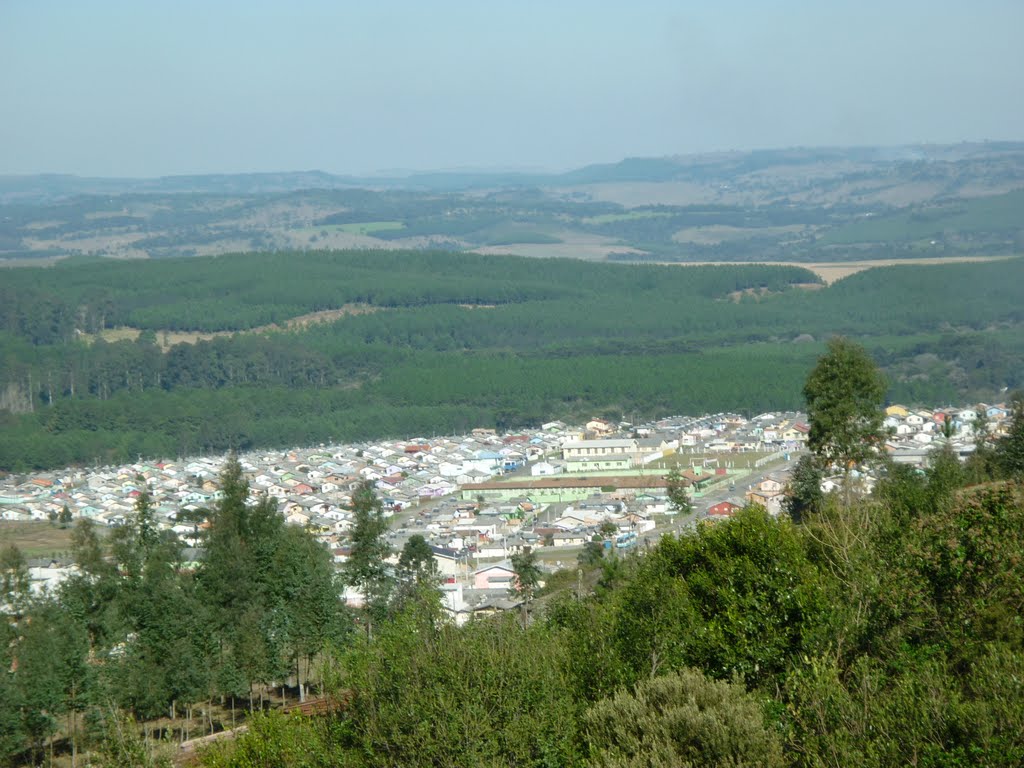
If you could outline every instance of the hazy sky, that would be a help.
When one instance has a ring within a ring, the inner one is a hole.
[[[1024,138],[1024,1],[787,0],[632,2],[383,0],[259,2],[255,0],[0,0],[0,173],[57,172],[107,176],[316,169],[339,173],[467,167],[563,169],[625,157],[803,145],[886,144]]]

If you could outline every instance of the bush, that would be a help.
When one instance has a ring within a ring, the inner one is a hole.
[[[589,745],[591,765],[612,768],[674,768],[727,766],[733,768],[747,766],[770,767],[783,765],[780,739],[765,726],[761,707],[739,684],[710,680],[697,670],[685,669],[677,673],[641,683],[634,693],[623,691],[594,705],[584,716],[584,735]]]

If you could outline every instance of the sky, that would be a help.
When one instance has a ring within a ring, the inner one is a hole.
[[[0,174],[59,173],[109,177],[300,170],[361,174],[398,170],[481,169],[562,170],[630,157],[800,146],[883,145],[1024,139],[1024,3],[1020,0],[858,0],[701,0],[607,2],[603,0],[365,0],[244,0],[0,0]]]

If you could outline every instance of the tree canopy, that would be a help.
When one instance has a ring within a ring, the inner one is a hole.
[[[807,446],[825,461],[838,465],[845,470],[874,456],[879,449],[883,416],[881,408],[886,392],[886,383],[867,351],[861,345],[840,336],[829,340],[826,353],[820,358],[806,380],[803,390],[810,426]]]

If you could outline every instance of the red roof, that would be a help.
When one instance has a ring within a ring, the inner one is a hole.
[[[727,501],[717,503],[708,509],[708,516],[729,516],[741,508],[740,506]]]

